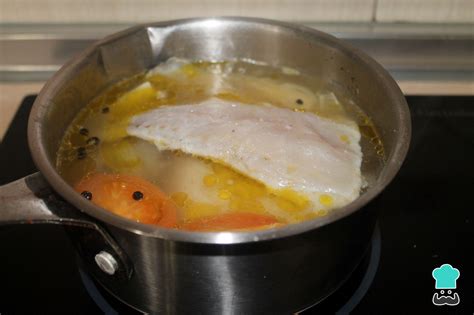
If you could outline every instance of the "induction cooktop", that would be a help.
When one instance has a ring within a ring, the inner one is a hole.
[[[474,97],[422,96],[407,96],[413,123],[412,143],[407,158],[399,174],[376,201],[381,211],[369,251],[361,264],[345,284],[330,297],[300,314],[433,314],[474,314],[474,229],[473,225],[474,199]],[[85,273],[78,267],[75,251],[61,227],[52,225],[0,226],[0,314],[104,314],[121,314],[138,313],[110,297]],[[26,134],[27,118],[36,95],[25,96],[0,146],[0,184],[5,184],[36,171],[27,147]]]

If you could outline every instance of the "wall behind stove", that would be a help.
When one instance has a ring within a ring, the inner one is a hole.
[[[474,10],[474,0],[199,0],[71,0],[0,0],[0,23],[30,24],[39,23],[133,23],[199,16],[224,15],[254,16],[300,22],[421,22],[446,23],[470,23],[474,22],[473,14]]]

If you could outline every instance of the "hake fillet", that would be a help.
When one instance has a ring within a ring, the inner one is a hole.
[[[130,135],[153,142],[160,150],[179,150],[197,156],[208,158],[226,164],[273,189],[283,189],[288,188],[305,195],[314,201],[322,194],[331,194],[335,206],[342,206],[359,197],[361,185],[361,168],[362,152],[359,144],[360,133],[356,124],[340,123],[329,120],[308,112],[298,112],[282,107],[250,105],[216,99],[210,99],[199,104],[170,106],[164,106],[133,117],[127,131]]]

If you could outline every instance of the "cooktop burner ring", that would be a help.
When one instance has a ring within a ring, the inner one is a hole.
[[[379,264],[381,255],[381,235],[379,223],[377,222],[375,226],[374,232],[372,237],[369,261],[366,271],[359,285],[352,296],[350,298],[335,314],[347,314],[351,313],[367,293],[372,284],[378,269]]]

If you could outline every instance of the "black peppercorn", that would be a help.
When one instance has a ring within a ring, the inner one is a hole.
[[[89,132],[90,131],[86,128],[81,128],[79,131],[80,134],[86,136],[88,136]]]
[[[88,200],[92,200],[92,193],[88,191],[83,191],[81,194],[81,196]]]
[[[79,147],[77,150],[77,158],[80,159],[84,159],[87,155],[86,149],[83,147]]]
[[[92,137],[88,139],[86,143],[88,144],[86,145],[95,145],[99,144],[100,141],[98,137]]]
[[[303,105],[303,103],[304,103],[302,99],[297,99],[296,102],[298,105]]]
[[[102,109],[102,113],[108,113],[110,109],[108,108],[110,107],[105,107],[103,108]]]
[[[135,191],[132,195],[133,199],[137,201],[141,200],[144,197],[142,192],[138,191]]]

